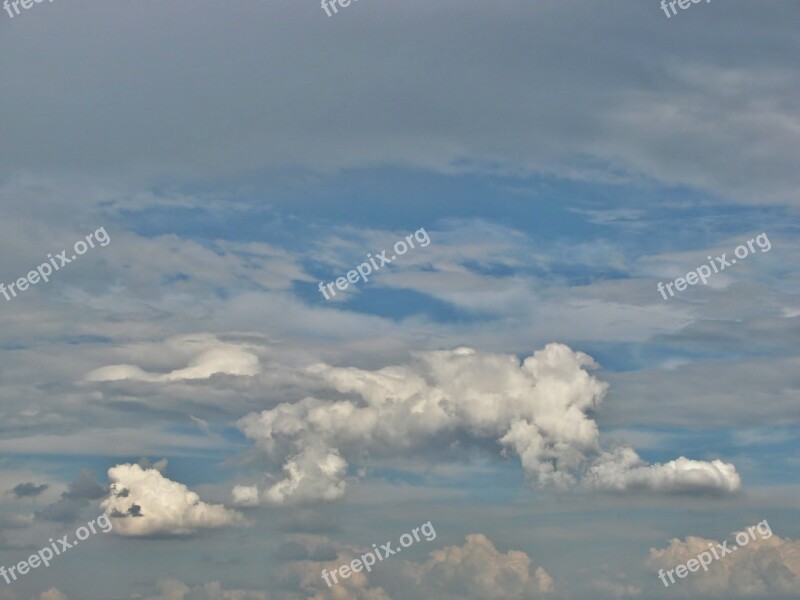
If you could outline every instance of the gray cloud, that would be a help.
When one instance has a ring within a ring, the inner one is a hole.
[[[694,185],[741,201],[797,203],[797,102],[800,81],[795,60],[799,45],[792,26],[799,14],[792,0],[771,2],[769,8],[744,0],[715,4],[668,21],[658,7],[647,4],[609,4],[598,10],[578,0],[533,3],[517,0],[496,4],[440,0],[421,6],[380,2],[362,3],[331,21],[316,4],[243,2],[226,7],[226,20],[219,22],[217,4],[208,0],[164,4],[109,2],[103,5],[77,0],[67,6],[56,3],[27,21],[8,28],[0,44],[17,58],[3,68],[11,85],[0,106],[4,114],[14,115],[0,124],[0,161],[5,171],[93,172],[122,179],[166,174],[197,178],[288,166],[336,169],[393,163],[439,170],[534,169],[582,179],[644,175],[669,183]],[[35,85],[25,74],[46,70],[49,78]],[[57,97],[60,111],[42,111]]]
[[[87,470],[81,470],[75,480],[69,484],[68,488],[57,501],[36,512],[35,517],[40,520],[64,522],[72,522],[79,517],[83,509],[90,505],[90,501],[101,498],[107,491],[97,482],[93,473]]]
[[[24,482],[26,483],[21,483],[14,487],[11,491],[16,498],[32,497],[36,497],[50,487],[46,484],[37,485],[30,482]]]

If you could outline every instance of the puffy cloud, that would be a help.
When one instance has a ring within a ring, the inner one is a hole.
[[[239,375],[256,375],[259,371],[259,358],[245,346],[227,343],[218,340],[213,336],[197,335],[199,336],[180,336],[168,341],[167,346],[177,352],[194,352],[195,354],[189,361],[187,367],[160,374],[146,371],[138,366],[130,364],[117,364],[95,369],[86,375],[86,381],[98,381],[137,380],[155,382],[167,382],[198,379],[206,379],[216,374]]]
[[[524,552],[512,550],[503,555],[484,534],[473,534],[467,536],[464,546],[453,546],[432,552],[425,564],[408,566],[409,572],[427,596],[444,599],[507,600],[525,600],[543,595],[553,591],[553,581],[549,574],[541,567],[532,568],[532,559]]]
[[[190,588],[182,582],[177,580],[162,580],[157,583],[157,596],[148,596],[143,600],[269,600],[268,592],[241,590],[224,590],[219,582],[214,581],[201,586]]]
[[[740,489],[741,481],[734,465],[717,460],[709,461],[697,461],[681,457],[663,464],[647,465],[631,448],[620,448],[613,452],[604,452],[596,464],[591,467],[584,482],[589,487],[619,491],[634,489],[645,489],[660,492],[689,493],[693,492],[734,493]]]
[[[284,566],[283,571],[284,580],[294,587],[303,590],[302,596],[297,597],[306,600],[393,600],[384,588],[370,586],[369,575],[364,571],[351,573],[350,577],[346,578],[337,577],[337,583],[328,586],[321,575],[323,569],[331,572],[359,557],[359,553],[352,548],[339,548],[336,557],[324,562],[317,560],[304,560]],[[294,536],[295,554],[301,552],[308,556],[318,556],[321,552],[332,552],[332,546],[327,545],[325,539],[312,536]],[[400,567],[403,563],[399,560],[396,565]]]
[[[386,367],[375,371],[319,365],[311,366],[307,372],[340,396],[328,401],[309,396],[293,404],[285,403],[259,413],[251,413],[239,421],[240,429],[272,458],[282,463],[285,477],[258,494],[261,502],[278,504],[337,499],[344,494],[348,461],[364,451],[383,456],[423,451],[426,447],[463,440],[496,440],[504,453],[518,455],[525,473],[533,485],[622,491],[639,490],[654,492],[735,492],[741,485],[734,466],[720,461],[704,462],[681,458],[662,465],[647,465],[632,448],[621,447],[609,452],[600,448],[598,426],[589,413],[598,409],[608,386],[587,371],[597,366],[589,356],[560,344],[549,344],[521,362],[513,355],[482,353],[469,348],[416,353],[410,365]],[[237,495],[249,503],[255,502],[252,487],[246,493],[240,488]]]
[[[145,469],[136,464],[122,464],[109,469],[108,476],[112,482],[109,496],[100,504],[111,516],[114,526],[113,531],[124,536],[145,536],[162,534],[175,535],[188,535],[203,529],[216,528],[241,522],[242,518],[240,514],[221,505],[200,502],[199,496],[184,485],[170,480],[155,468]]]
[[[734,532],[733,539],[739,534],[749,539],[749,543],[733,542],[726,546],[732,550],[735,545],[737,550],[722,556],[723,551],[719,550],[720,560],[712,560],[707,572],[701,570],[671,584],[669,592],[689,597],[760,596],[800,595],[800,541],[773,535],[767,523],[762,521],[751,537],[747,532]],[[672,539],[667,547],[662,549],[651,549],[646,565],[654,571],[673,569],[713,547],[717,547],[718,541],[696,536],[687,536],[684,540]],[[653,586],[663,590],[663,584],[656,578]]]

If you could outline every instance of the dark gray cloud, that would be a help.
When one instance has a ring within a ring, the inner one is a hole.
[[[21,483],[14,487],[11,491],[16,498],[35,497],[39,495],[50,487],[46,484],[37,485],[30,482],[24,482],[26,483]]]
[[[668,21],[656,3],[605,3],[600,9],[579,0],[486,2],[441,0],[424,4],[363,2],[329,20],[315,3],[236,2],[225,6],[225,20],[219,20],[219,4],[210,0],[159,4],[76,0],[68,5],[55,3],[5,28],[0,51],[16,58],[3,64],[3,78],[14,83],[3,95],[0,158],[4,172],[102,173],[105,179],[163,175],[199,178],[292,166],[327,169],[393,163],[440,170],[479,170],[490,164],[509,169],[536,169],[576,177],[649,176],[669,183],[693,185],[746,202],[797,202],[799,141],[797,119],[800,84],[796,60],[800,44],[794,29],[800,10],[793,0],[775,0],[768,5],[742,0],[703,5]],[[59,110],[42,110],[57,99]]]
[[[39,520],[63,522],[71,522],[79,518],[82,510],[89,506],[91,500],[96,500],[104,496],[106,491],[96,480],[94,474],[87,470],[81,470],[75,480],[69,484],[68,488],[57,501],[36,512],[35,517]]]

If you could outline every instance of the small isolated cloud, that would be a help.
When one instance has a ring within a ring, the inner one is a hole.
[[[16,498],[35,497],[39,495],[50,487],[46,484],[37,485],[29,482],[21,483],[14,487],[11,491]]]
[[[408,572],[426,596],[444,600],[525,600],[541,597],[553,591],[553,578],[541,567],[533,567],[532,560],[524,551],[509,550],[506,554],[501,553],[484,534],[475,534],[466,536],[466,543],[461,546],[453,546],[433,551],[423,565],[408,565]]]
[[[170,480],[155,468],[146,469],[136,464],[122,464],[109,469],[108,476],[112,482],[108,496],[101,505],[110,515],[113,521],[115,533],[125,536],[189,535],[205,529],[211,529],[239,523],[242,519],[240,514],[221,505],[200,502],[199,496],[184,485]]]
[[[268,592],[243,590],[224,590],[219,582],[211,582],[191,588],[179,580],[162,580],[157,583],[155,596],[148,596],[143,600],[269,600]]]
[[[206,434],[210,434],[210,428],[208,424],[205,420],[198,418],[193,415],[190,415],[190,419]]]
[[[94,474],[87,470],[81,470],[75,480],[69,484],[67,491],[63,492],[58,500],[35,513],[36,519],[49,521],[70,522],[77,519],[83,509],[89,506],[91,500],[95,500],[104,496],[106,491],[96,480]]]
[[[349,461],[366,451],[375,456],[393,457],[464,441],[495,440],[504,454],[518,456],[529,482],[536,487],[572,488],[615,491],[645,491],[653,493],[733,493],[742,485],[734,465],[718,461],[696,461],[682,457],[664,464],[648,465],[630,446],[608,451],[600,446],[598,426],[591,416],[600,406],[608,386],[588,372],[597,366],[589,356],[561,344],[549,344],[521,362],[513,355],[482,353],[469,348],[415,353],[411,364],[387,367],[374,371],[317,364],[305,372],[340,397],[330,401],[309,396],[298,402],[247,415],[238,422],[241,430],[261,447],[271,459],[283,463],[283,477],[258,494],[258,501],[268,504],[291,504],[340,498],[344,494]],[[257,494],[250,488],[235,492],[240,501],[253,504]]]
[[[168,349],[181,354],[192,351],[194,355],[189,361],[187,367],[164,373],[151,373],[134,364],[121,364],[111,365],[96,369],[86,375],[86,381],[105,381],[134,380],[154,382],[166,382],[205,379],[217,374],[247,376],[256,375],[259,371],[259,358],[245,346],[222,342],[212,336],[188,336],[167,341]]]
[[[35,597],[33,600],[69,600],[68,596],[56,588],[52,588],[48,590]]]
[[[686,597],[753,597],[800,596],[800,541],[774,536],[764,520],[750,537],[747,532],[735,532],[726,548],[738,547],[735,552],[731,551],[723,556],[724,551],[718,550],[719,560],[711,560],[707,573],[702,569],[681,579],[674,575],[675,583],[669,586],[669,593]],[[673,569],[702,553],[716,547],[723,542],[696,536],[688,536],[684,540],[672,539],[667,547],[662,549],[652,549],[645,565],[654,571]],[[749,539],[746,545],[735,541],[738,534]],[[663,585],[656,576],[652,584],[658,589],[663,589]]]

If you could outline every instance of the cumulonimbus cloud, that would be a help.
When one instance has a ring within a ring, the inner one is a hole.
[[[311,397],[248,415],[239,421],[239,428],[272,458],[283,464],[284,477],[262,491],[238,485],[237,498],[242,504],[282,504],[337,499],[344,494],[348,462],[365,450],[374,455],[392,456],[458,440],[495,440],[503,453],[518,456],[531,485],[615,491],[641,490],[658,493],[731,493],[740,489],[740,479],[733,464],[692,460],[682,457],[664,464],[649,465],[631,448],[602,449],[600,445],[598,428],[590,413],[598,409],[608,386],[588,372],[597,366],[589,356],[561,344],[549,344],[520,363],[517,356],[479,352],[469,348],[415,353],[409,365],[386,367],[375,371],[319,365],[311,366],[307,373],[348,399],[325,400]]]
[[[238,523],[243,520],[241,514],[218,504],[209,504],[201,501],[198,495],[183,484],[169,480],[156,468],[143,468],[137,464],[121,464],[109,469],[108,476],[111,481],[109,495],[100,505],[111,516],[114,533],[125,536],[188,535],[204,529],[217,528]]]

